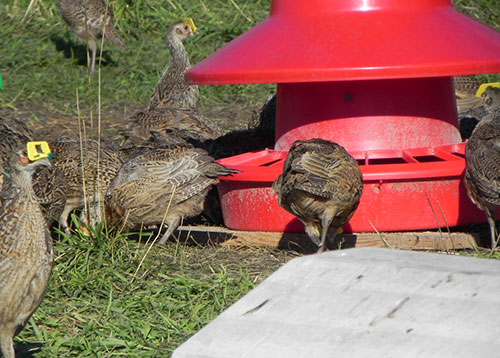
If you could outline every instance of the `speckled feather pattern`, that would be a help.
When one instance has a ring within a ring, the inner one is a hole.
[[[132,228],[143,224],[148,225],[161,223],[165,216],[167,225],[178,225],[181,219],[198,215],[203,211],[205,198],[212,185],[218,183],[218,176],[230,175],[235,171],[218,164],[204,150],[186,145],[167,146],[152,148],[145,148],[122,167],[118,175],[108,190],[106,201],[109,216],[112,222],[117,223],[127,228]],[[172,231],[176,227],[168,228]]]
[[[15,358],[11,340],[24,326],[29,318],[41,302],[45,293],[51,272],[53,260],[53,253],[52,242],[40,207],[34,196],[31,180],[31,173],[16,169],[10,169],[11,178],[5,181],[1,194],[2,198],[2,204],[0,210],[0,341],[3,354],[5,358]]]
[[[66,200],[66,183],[62,174],[54,166],[41,166],[34,171],[32,180],[34,193],[38,201],[42,206],[46,220],[49,225],[58,218],[62,211]],[[2,170],[10,164],[11,155],[16,149],[32,140],[32,133],[28,126],[20,120],[15,118],[0,118],[0,169]],[[0,185],[4,175],[0,175]]]
[[[180,108],[195,108],[198,100],[198,86],[194,85],[188,85],[184,77],[185,73],[191,66],[187,53],[183,44],[183,40],[193,35],[193,30],[189,24],[184,22],[171,25],[167,31],[166,40],[170,52],[171,58],[169,65],[165,70],[155,88],[149,103],[148,109],[171,107]]]
[[[125,50],[125,43],[117,32],[113,25],[113,13],[110,7],[102,0],[59,0],[59,6],[61,15],[75,33],[83,42],[90,41],[94,42],[100,39],[104,35],[110,41],[121,48]]]
[[[335,143],[318,138],[309,140],[301,140],[294,142],[285,161],[283,174],[279,176],[273,185],[274,190],[278,193],[279,205],[299,218],[306,225],[306,231],[314,242],[320,246],[319,237],[320,232],[326,232],[330,226],[338,228],[346,224],[357,209],[363,188],[362,173],[356,160],[346,152],[344,148]],[[326,227],[322,227],[322,221],[327,219],[324,215],[328,216],[330,224]]]
[[[131,118],[126,129],[120,133],[127,139],[132,138],[145,140],[150,137],[152,131],[157,132],[158,136],[172,129],[178,131],[189,132],[191,138],[202,141],[219,137],[224,132],[211,120],[202,115],[198,110],[194,109],[166,108],[159,108],[138,113]]]
[[[466,147],[466,157],[467,165],[465,175],[465,181],[466,185],[469,190],[469,194],[473,201],[484,210],[487,209],[494,210],[500,206],[500,112],[494,114],[490,114],[482,119],[467,142]]]

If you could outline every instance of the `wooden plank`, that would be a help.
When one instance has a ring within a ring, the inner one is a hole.
[[[329,244],[329,248],[378,247],[386,247],[409,250],[447,250],[471,248],[477,246],[479,235],[475,233],[469,233],[455,232],[451,233],[445,232],[384,232],[380,233],[359,233],[338,235],[334,242]],[[231,230],[223,227],[201,226],[181,226],[177,232],[177,239],[181,241],[194,241],[198,243],[210,243],[225,246],[262,246],[309,250],[316,250],[316,248],[305,233],[286,233],[251,231],[243,231]]]

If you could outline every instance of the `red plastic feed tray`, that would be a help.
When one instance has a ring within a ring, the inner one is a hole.
[[[465,169],[465,143],[434,148],[420,148],[408,150],[392,150],[358,151],[351,152],[360,165],[364,179],[364,189],[360,204],[352,219],[344,228],[345,232],[389,231],[414,230],[470,224],[484,220],[484,214],[468,199],[463,182],[463,173]],[[225,223],[228,227],[243,230],[255,230],[257,217],[260,231],[304,232],[303,224],[297,219],[278,205],[277,195],[273,191],[271,185],[282,171],[287,152],[268,150],[244,154],[219,160],[222,164],[243,171],[237,176],[220,178],[219,190]]]
[[[409,230],[468,224],[485,220],[485,216],[470,202],[461,183],[464,169],[463,148],[459,134],[452,76],[459,75],[500,72],[500,33],[458,12],[449,0],[273,0],[270,15],[266,20],[228,44],[190,70],[185,77],[192,84],[277,83],[276,150],[287,150],[294,140],[319,137],[337,142],[361,161],[365,180],[365,188],[360,206],[349,224],[354,231],[384,230],[388,231]],[[280,172],[285,152],[264,151],[223,159],[222,163],[246,171],[231,178],[223,178],[219,187],[225,223],[229,228],[248,230],[299,231],[304,229],[295,218],[279,207],[270,185]]]

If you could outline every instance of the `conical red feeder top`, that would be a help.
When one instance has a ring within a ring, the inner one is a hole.
[[[273,0],[270,15],[266,20],[234,40],[194,67],[187,74],[188,82],[198,84],[277,83],[331,81],[448,76],[500,72],[500,33],[458,12],[449,0],[306,0]]]

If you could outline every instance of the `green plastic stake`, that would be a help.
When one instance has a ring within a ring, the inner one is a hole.
[[[0,90],[3,86],[3,84],[2,77],[0,74]]]

